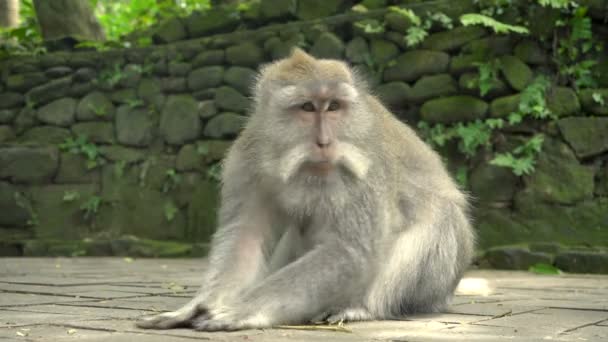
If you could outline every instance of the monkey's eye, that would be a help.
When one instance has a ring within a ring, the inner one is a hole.
[[[335,111],[339,109],[340,109],[340,103],[336,101],[331,101],[329,105],[327,110],[330,111]]]
[[[302,110],[308,112],[314,112],[316,110],[314,104],[311,102],[307,102],[303,104],[302,103],[301,108]]]

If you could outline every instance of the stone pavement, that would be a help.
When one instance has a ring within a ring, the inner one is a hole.
[[[195,339],[218,341],[482,341],[507,340],[530,341],[550,340],[567,341],[608,341],[608,276],[596,276],[572,274],[556,276],[537,275],[525,272],[485,271],[472,271],[466,276],[488,279],[494,291],[486,296],[457,295],[448,313],[407,317],[402,321],[369,322],[345,324],[347,331],[301,330],[272,329],[266,330],[252,330],[228,333],[203,333],[182,329],[162,331],[142,330],[134,327],[133,320],[140,315],[175,309],[187,301],[197,289],[205,263],[201,260],[190,259],[71,258],[0,258],[0,341],[186,341]]]

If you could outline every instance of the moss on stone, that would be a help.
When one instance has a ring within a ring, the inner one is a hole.
[[[345,53],[348,60],[354,63],[365,63],[370,56],[370,52],[369,47],[367,41],[363,38],[357,36],[347,43]]]
[[[411,89],[407,83],[401,82],[389,82],[391,83],[386,83],[380,86],[376,89],[376,92],[383,103],[385,103],[389,108],[397,109],[405,105],[408,101],[410,97]]]
[[[421,103],[427,100],[437,97],[442,97],[454,95],[459,91],[455,80],[448,74],[437,74],[439,75],[423,76],[417,81],[412,88],[410,94],[410,100],[415,103]]]
[[[394,65],[389,65],[384,71],[383,76],[384,82],[397,81],[403,81],[408,82],[413,81],[424,75],[431,75],[446,72],[450,61],[449,55],[443,52],[424,50],[413,50],[400,55],[395,61]]]
[[[264,60],[264,56],[262,48],[257,44],[250,42],[246,42],[241,44],[232,46],[226,49],[226,60],[229,64],[239,66],[252,67],[256,67]]]
[[[549,57],[546,52],[539,44],[536,40],[527,39],[520,42],[515,46],[514,53],[516,57],[517,57],[525,63],[536,65],[541,65],[545,64],[549,62]]]
[[[458,75],[462,74],[462,73],[475,71],[478,69],[477,64],[482,63],[486,60],[482,56],[474,54],[463,54],[456,56],[452,57],[449,68],[450,73]]]
[[[557,123],[560,131],[565,140],[573,149],[579,158],[588,158],[608,151],[608,118],[582,117],[570,117],[559,120]]]
[[[342,58],[345,48],[344,44],[340,38],[334,34],[329,32],[321,34],[312,47],[310,53],[314,56],[318,58],[329,58],[338,59]]]
[[[449,96],[451,97],[439,98],[428,101],[422,105],[420,113],[423,120],[433,123],[441,123],[445,124],[466,121],[470,121],[483,118],[488,110],[488,104],[477,98],[469,96]]]
[[[603,88],[601,89],[583,89],[579,91],[578,95],[583,108],[587,112],[596,115],[608,116],[608,88]]]
[[[575,203],[592,198],[594,189],[594,173],[593,169],[585,165],[581,165],[572,151],[567,145],[557,140],[546,138],[543,147],[543,153],[539,154],[534,173],[525,178],[526,188],[532,198],[546,202],[566,205]]]
[[[396,57],[399,53],[399,49],[396,45],[391,42],[381,39],[373,39],[371,42],[371,54],[372,60],[376,63],[380,65],[384,64]]]
[[[462,26],[446,31],[431,34],[423,41],[422,46],[425,49],[441,51],[453,51],[473,40],[478,39],[486,35],[486,30],[478,26]]]
[[[336,13],[341,6],[344,2],[344,0],[309,0],[305,1],[299,1],[296,11],[296,15],[299,19],[306,20],[316,19],[326,17]]]
[[[571,88],[563,87],[554,87],[549,90],[546,94],[546,101],[548,109],[555,115],[559,117],[562,117],[580,114],[581,106],[577,96],[575,92]]]
[[[500,58],[500,68],[503,75],[511,87],[517,91],[521,91],[527,87],[531,82],[533,77],[533,73],[531,69],[523,62],[518,58],[514,56],[510,55],[505,55]]]
[[[494,118],[506,118],[510,114],[518,110],[519,105],[521,97],[521,94],[515,94],[494,99],[491,103],[490,108],[490,116]]]

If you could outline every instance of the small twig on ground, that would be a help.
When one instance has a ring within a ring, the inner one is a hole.
[[[339,332],[352,333],[352,330],[348,329],[341,325],[281,325],[273,327],[279,329],[302,330],[307,330],[312,331],[316,330],[325,331],[332,331]]]

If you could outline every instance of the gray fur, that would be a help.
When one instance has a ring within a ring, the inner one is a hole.
[[[177,311],[142,319],[137,325],[146,328],[168,328],[185,325],[207,331],[270,327],[275,325],[305,323],[319,317],[327,321],[385,319],[420,312],[436,312],[444,308],[473,256],[474,236],[467,215],[467,200],[448,175],[439,157],[412,130],[389,113],[357,80],[342,62],[315,59],[297,50],[291,57],[263,69],[256,90],[256,105],[248,124],[229,152],[223,167],[222,205],[219,214],[219,227],[213,239],[208,269],[201,290],[190,303]],[[344,114],[332,127],[333,142],[342,158],[337,163],[337,170],[326,177],[310,175],[302,169],[315,133],[296,125],[287,108],[276,103],[289,103],[302,94],[299,84],[309,78],[322,85],[324,75],[334,75],[328,85],[341,77],[353,90]],[[281,166],[296,163],[295,169],[285,167],[286,177],[281,176]],[[286,159],[290,151],[303,160]]]

